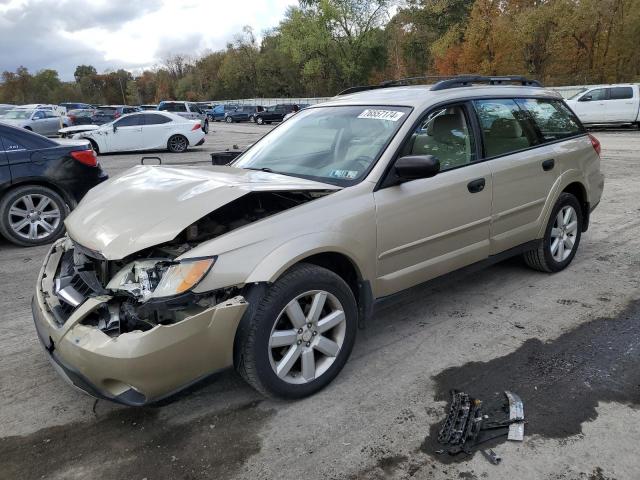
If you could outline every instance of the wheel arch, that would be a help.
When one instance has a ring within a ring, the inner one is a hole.
[[[579,171],[575,170],[571,170],[566,172],[557,179],[548,196],[539,219],[539,226],[537,238],[542,238],[547,224],[554,206],[562,193],[570,193],[576,196],[583,210],[583,223],[582,232],[586,231],[589,225],[590,206],[589,199],[589,195],[584,180]]]
[[[580,204],[582,209],[583,223],[582,230],[583,232],[588,229],[590,210],[590,206],[588,200],[587,192],[585,187],[580,181],[575,181],[565,186],[561,193],[569,193],[575,196]]]
[[[67,204],[70,210],[72,210],[77,206],[77,202],[69,193],[59,186],[52,182],[42,178],[21,178],[8,185],[0,191],[0,199],[1,199],[14,190],[20,187],[29,186],[37,186],[49,188],[62,197],[62,198]]]

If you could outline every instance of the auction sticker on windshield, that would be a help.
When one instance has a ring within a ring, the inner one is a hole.
[[[360,114],[357,118],[374,119],[378,119],[391,121],[395,122],[399,120],[404,114],[404,112],[388,110],[371,109],[367,109]]]

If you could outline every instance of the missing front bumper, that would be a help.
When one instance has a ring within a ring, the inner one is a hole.
[[[38,335],[58,373],[70,383],[90,395],[129,405],[143,405],[168,396],[215,372],[233,365],[233,345],[237,327],[247,307],[246,301],[241,295],[222,302],[172,325],[158,325],[147,331],[133,331],[112,338],[95,327],[82,324],[86,318],[112,298],[108,296],[87,298],[61,326],[52,313],[46,299],[53,295],[53,283],[48,275],[57,268],[52,263],[61,261],[53,246],[38,279],[36,294],[32,302],[33,317]]]

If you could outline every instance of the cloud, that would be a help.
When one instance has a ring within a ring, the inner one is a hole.
[[[13,71],[22,64],[32,71],[48,68],[57,69],[62,79],[71,80],[77,64],[92,64],[99,70],[125,68],[134,70],[159,64],[168,55],[177,53],[196,56],[204,51],[222,49],[244,25],[251,25],[257,33],[277,25],[289,5],[296,4],[296,0],[235,0],[231,2],[224,0],[134,0],[0,0],[0,71],[7,70]]]

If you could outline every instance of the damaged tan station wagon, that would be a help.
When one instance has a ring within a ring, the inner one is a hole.
[[[270,132],[229,165],[207,168],[138,166],[92,189],[66,221],[68,236],[55,243],[44,260],[32,305],[37,332],[54,366],[69,382],[92,395],[133,406],[159,400],[219,370],[233,366],[254,388],[267,395],[299,399],[328,385],[343,368],[354,345],[358,325],[366,322],[376,300],[455,270],[522,254],[527,265],[547,273],[562,270],[571,262],[603,190],[598,144],[557,94],[523,78],[465,77],[442,81],[434,85],[354,88],[326,103],[307,108]]]

